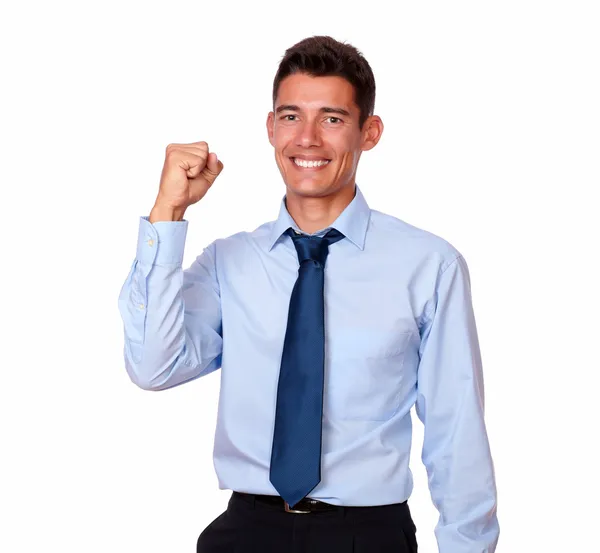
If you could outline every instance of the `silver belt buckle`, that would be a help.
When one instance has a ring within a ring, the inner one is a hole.
[[[286,512],[295,513],[299,513],[303,514],[307,513],[311,513],[311,511],[309,509],[308,511],[304,510],[293,510],[287,502],[288,501],[284,501],[285,506],[285,510]]]

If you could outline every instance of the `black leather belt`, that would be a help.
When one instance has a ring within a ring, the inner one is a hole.
[[[234,491],[234,494],[255,500],[256,502],[281,508],[287,512],[294,513],[307,513],[321,511],[332,511],[337,510],[341,507],[310,498],[304,498],[294,505],[291,506],[279,496],[262,495],[258,494],[252,494]]]

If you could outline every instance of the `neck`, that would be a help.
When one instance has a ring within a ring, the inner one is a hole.
[[[336,192],[332,194],[324,196],[309,196],[296,194],[288,188],[286,194],[285,204],[289,213],[296,223],[299,229],[308,234],[312,234],[331,225],[351,202],[354,197],[356,192],[354,183],[344,186]]]

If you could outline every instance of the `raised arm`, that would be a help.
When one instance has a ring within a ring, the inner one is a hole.
[[[187,207],[203,198],[224,166],[214,153],[209,153],[206,141],[188,144],[171,144],[167,147],[158,196],[149,217],[140,217],[136,257],[119,295],[119,309],[123,321],[125,338],[124,353],[125,366],[132,381],[140,387],[149,390],[164,390],[207,374],[220,367],[222,347],[220,291],[216,274],[215,243],[210,244],[188,269],[183,270],[182,265],[188,222],[183,219]]]

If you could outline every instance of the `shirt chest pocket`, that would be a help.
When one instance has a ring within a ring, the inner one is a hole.
[[[326,362],[324,410],[331,418],[349,420],[386,420],[392,417],[400,405],[403,379],[403,363],[411,332],[378,331],[374,329],[346,328],[329,337],[326,353]]]

